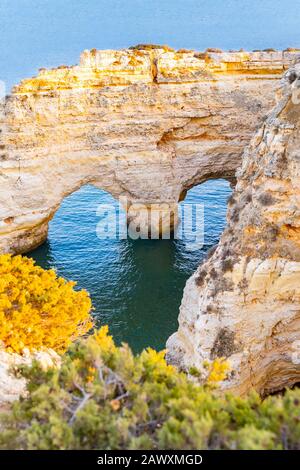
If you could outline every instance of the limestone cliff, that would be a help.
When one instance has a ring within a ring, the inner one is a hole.
[[[24,351],[23,355],[13,353],[9,353],[0,348],[0,411],[10,403],[18,399],[20,395],[24,393],[26,388],[26,384],[25,379],[19,377],[14,374],[14,370],[22,365],[31,365],[33,361],[38,361],[41,367],[46,370],[47,368],[60,366],[61,360],[60,356],[54,351],[50,349],[46,350],[42,350],[30,353],[29,351]]]
[[[204,360],[212,360],[218,356],[228,357],[232,367],[232,373],[223,386],[239,393],[246,393],[253,385],[262,395],[300,382],[300,98],[300,63],[286,73],[283,80],[283,96],[244,152],[241,168],[237,171],[237,186],[229,202],[226,229],[215,251],[188,281],[184,291],[179,320],[179,331],[168,340],[169,360],[186,369],[195,366],[201,369]]]
[[[162,222],[173,211],[175,222],[177,205],[189,188],[210,178],[234,179],[236,168],[240,165],[242,152],[254,131],[275,102],[274,88],[284,70],[292,64],[298,53],[294,51],[274,52],[232,52],[228,53],[181,51],[176,52],[161,48],[142,47],[119,51],[84,51],[78,66],[70,67],[62,66],[52,70],[41,70],[37,77],[25,80],[13,89],[4,106],[5,115],[0,121],[0,252],[26,252],[44,241],[47,235],[48,224],[64,197],[88,183],[108,191],[115,197],[127,196],[129,219],[140,217],[135,211],[136,204],[141,202],[161,213]]]

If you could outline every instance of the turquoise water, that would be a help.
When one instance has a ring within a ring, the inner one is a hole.
[[[183,290],[186,280],[196,268],[212,246],[217,243],[225,223],[226,205],[227,199],[231,192],[228,182],[224,180],[212,180],[191,189],[188,193],[184,203],[204,203],[204,244],[202,248],[191,252],[183,240],[137,240],[97,239],[96,228],[99,218],[95,213],[99,204],[118,204],[108,193],[89,186],[85,186],[65,199],[50,224],[48,241],[30,254],[40,265],[47,268],[52,267],[63,277],[77,281],[78,287],[87,289],[90,293],[94,308],[93,314],[98,325],[108,324],[115,339],[118,343],[125,341],[137,352],[148,345],[157,349],[163,349],[168,336],[177,329],[177,318]]]

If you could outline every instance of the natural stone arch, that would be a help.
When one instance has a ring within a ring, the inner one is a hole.
[[[23,81],[4,102],[4,117],[1,121],[0,188],[0,252],[26,252],[43,241],[47,234],[48,223],[63,197],[84,184],[91,183],[109,192],[115,197],[125,196],[129,204],[129,219],[140,217],[134,206],[141,203],[157,211],[163,208],[158,229],[164,230],[164,221],[169,219],[170,211],[176,214],[177,203],[188,188],[209,178],[222,177],[232,179],[240,162],[242,151],[254,130],[275,101],[274,85],[283,71],[296,57],[296,52],[213,53],[173,52],[158,48],[152,49],[113,51],[86,51],[82,54],[79,66],[40,71],[37,77]]]

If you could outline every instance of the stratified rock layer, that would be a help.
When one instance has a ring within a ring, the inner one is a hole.
[[[177,202],[182,199],[189,188],[210,178],[234,179],[236,168],[240,165],[242,152],[254,131],[275,102],[274,85],[283,72],[295,59],[297,52],[252,52],[214,53],[174,52],[159,48],[139,48],[119,51],[84,51],[78,66],[41,71],[37,77],[25,80],[13,89],[4,106],[5,117],[0,117],[0,252],[26,252],[43,242],[47,236],[48,224],[64,197],[88,183],[110,192],[116,198],[123,196],[127,198],[129,220],[138,221],[141,217],[136,204],[142,203],[160,213],[157,230],[164,231],[171,213],[176,224]]]
[[[188,281],[184,291],[179,320],[179,331],[168,340],[169,360],[188,370],[192,365],[201,369],[205,360],[211,361],[216,357],[227,357],[231,365],[232,373],[222,386],[242,394],[254,387],[263,395],[300,382],[300,65],[296,65],[283,78],[283,97],[251,141],[243,156],[241,169],[237,171],[237,185],[229,204],[226,229],[216,250]]]

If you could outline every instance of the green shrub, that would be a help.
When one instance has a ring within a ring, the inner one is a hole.
[[[61,368],[43,371],[36,362],[31,368],[23,367],[20,372],[28,381],[28,395],[15,403],[9,413],[1,416],[1,449],[207,449],[300,449],[300,390],[287,391],[284,396],[272,396],[263,401],[253,392],[247,399],[229,395],[221,397],[210,385],[198,386],[187,379],[186,375],[177,371],[165,362],[164,352],[158,353],[150,349],[143,351],[139,356],[134,356],[128,346],[116,347],[111,337],[107,333],[107,328],[103,327],[95,334],[74,344],[63,357]],[[223,377],[225,366],[219,362],[210,377],[210,383]]]

